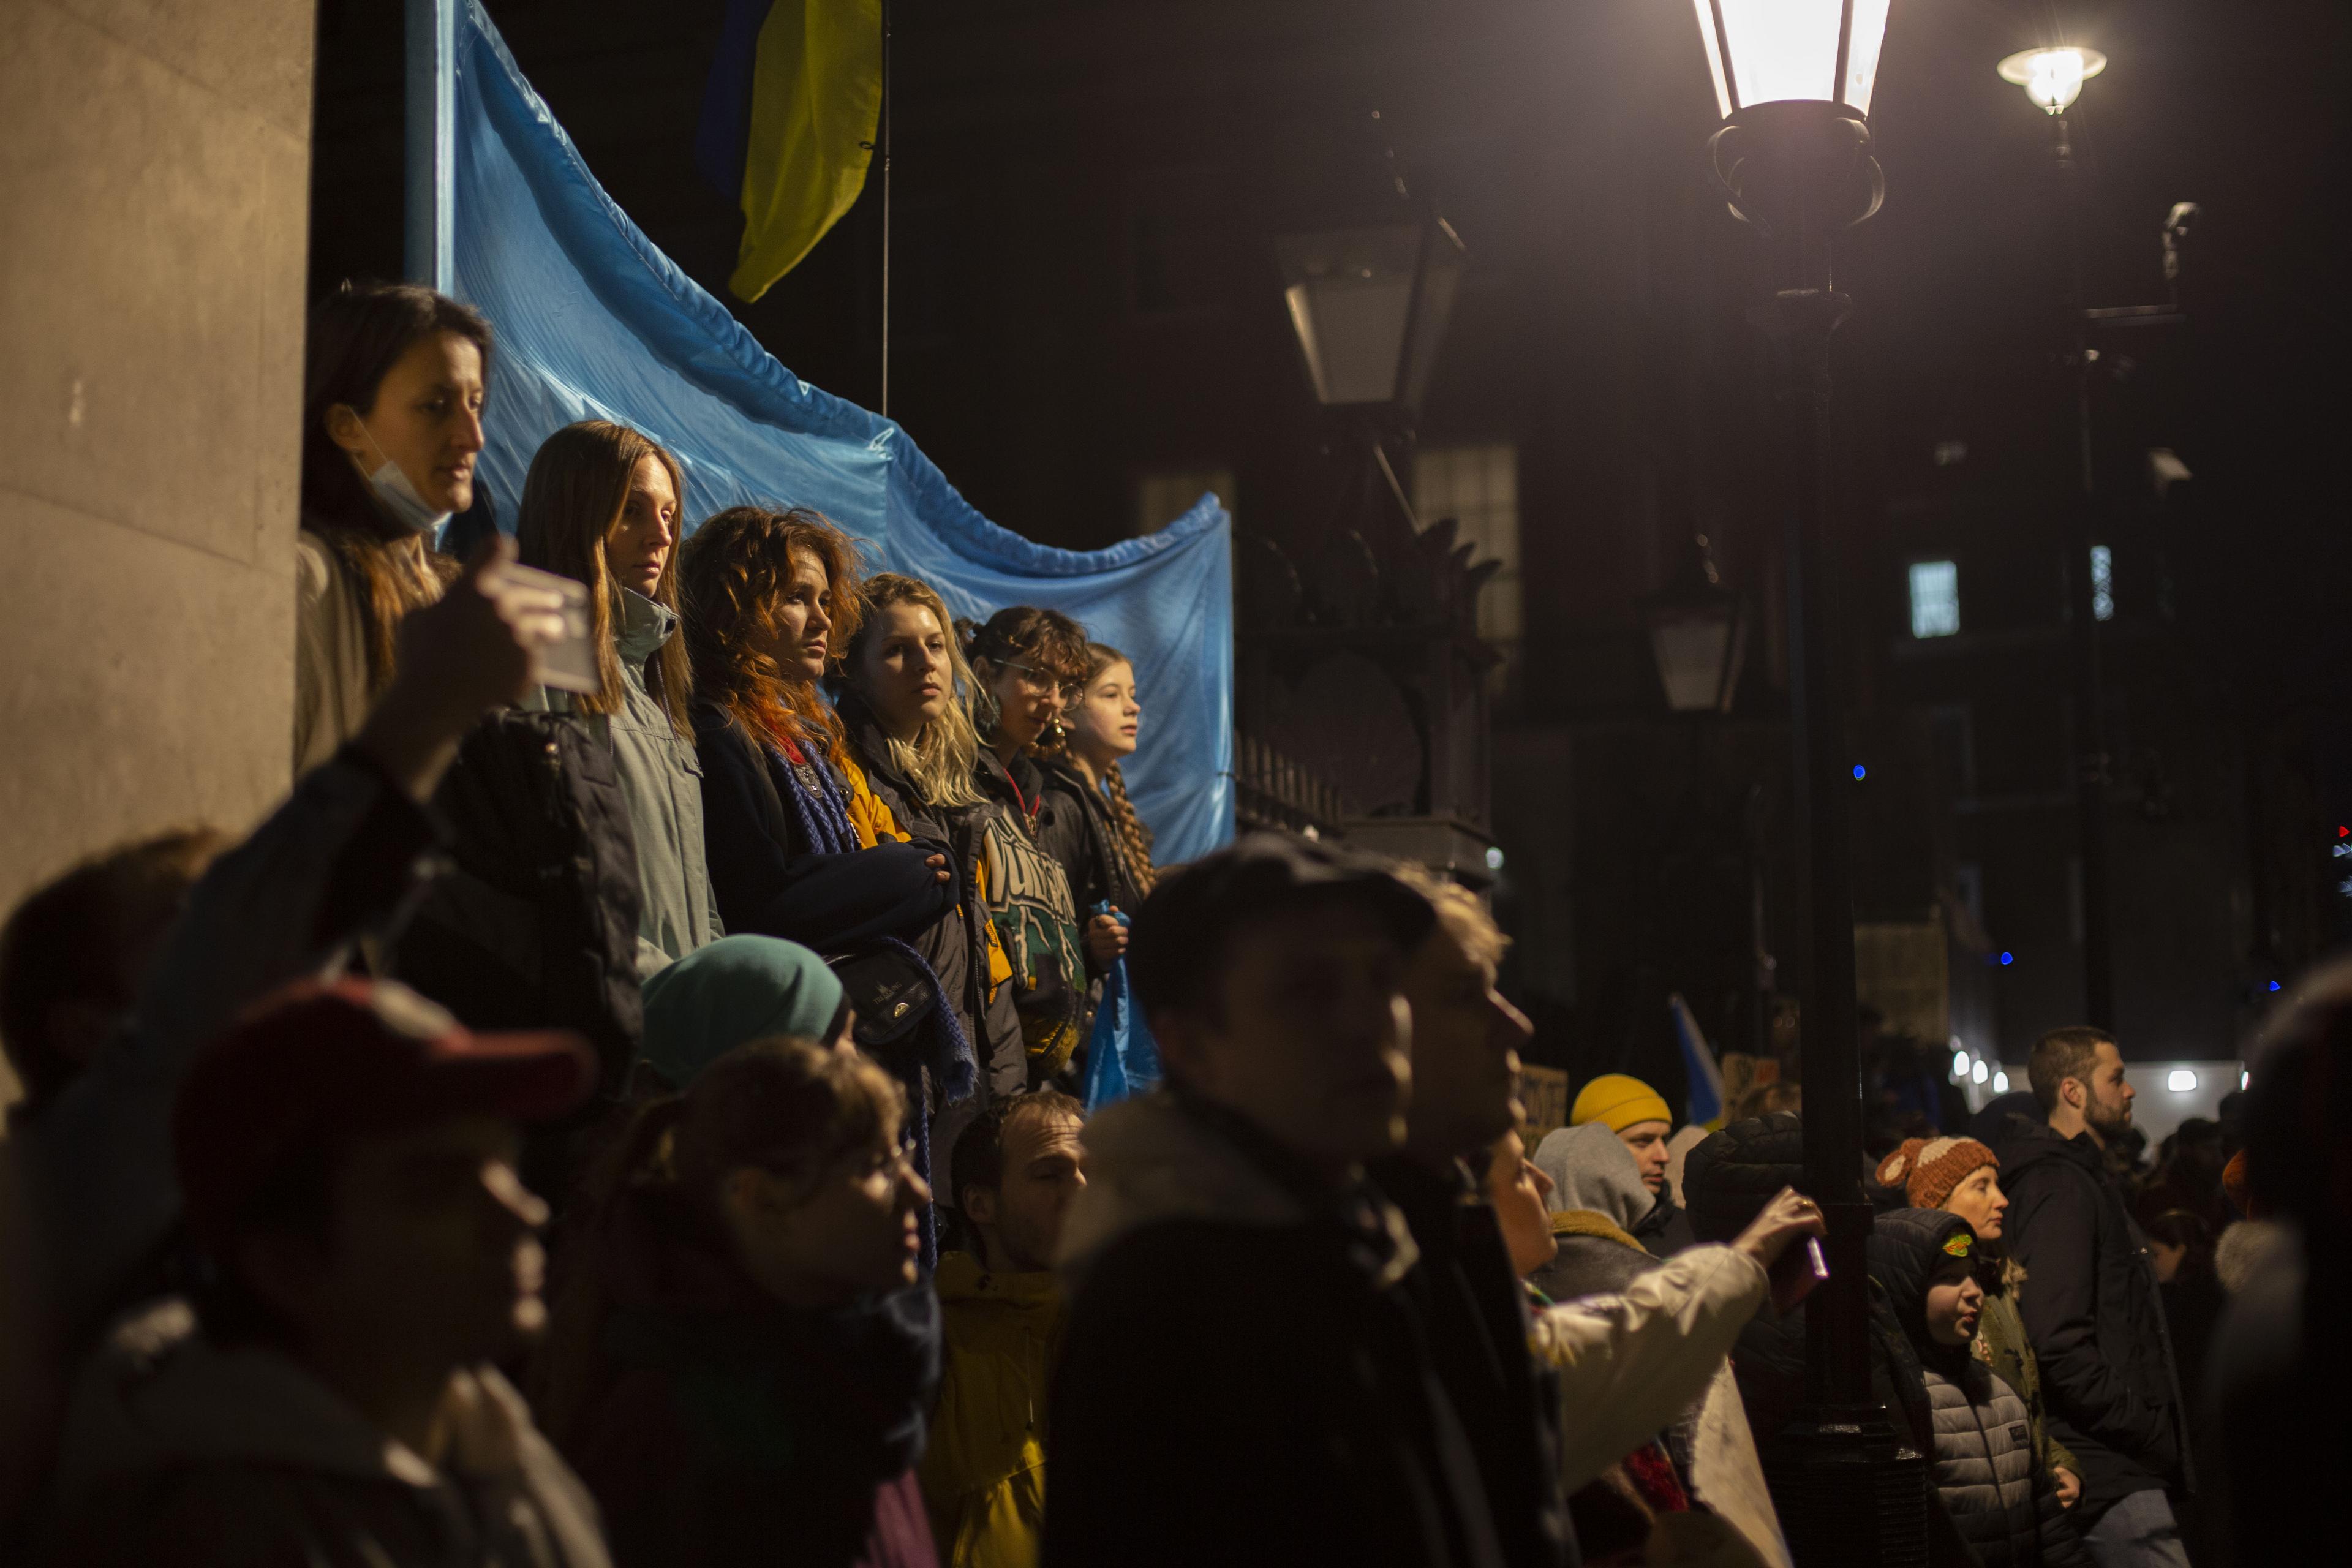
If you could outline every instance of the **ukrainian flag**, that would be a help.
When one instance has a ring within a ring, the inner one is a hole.
[[[883,93],[881,0],[730,0],[697,138],[697,165],[723,193],[739,195],[746,226],[730,289],[743,300],[755,300],[803,258],[857,198],[872,159]]]

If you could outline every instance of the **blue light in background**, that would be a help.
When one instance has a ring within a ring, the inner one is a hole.
[[[1866,776],[1866,769],[1864,765],[1857,763],[1852,768],[1853,777],[1857,781],[1864,780]]]
[[[2268,988],[2272,993],[2279,992],[2282,988],[2281,983],[2274,980],[2269,983]]]
[[[2005,951],[2000,956],[2000,962],[2002,966],[2011,966],[2014,962],[2014,957],[2012,952]]]

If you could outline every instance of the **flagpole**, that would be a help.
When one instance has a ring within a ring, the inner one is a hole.
[[[458,0],[405,0],[404,151],[405,154],[404,270],[408,280],[447,293],[454,286],[455,57]]]
[[[887,419],[889,411],[890,230],[891,134],[894,105],[891,90],[891,41],[890,0],[881,0],[881,58],[882,100],[880,110],[881,204],[880,394],[878,413]]]

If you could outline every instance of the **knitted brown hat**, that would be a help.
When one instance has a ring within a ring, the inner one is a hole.
[[[1903,1188],[1910,1207],[1939,1209],[1958,1185],[1979,1167],[1989,1165],[1998,1168],[1999,1161],[1988,1145],[1968,1137],[1939,1137],[1932,1140],[1908,1139],[1880,1163],[1875,1174],[1880,1185]]]

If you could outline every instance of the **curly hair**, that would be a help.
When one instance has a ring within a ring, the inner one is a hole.
[[[911,783],[928,805],[945,808],[975,805],[982,799],[972,782],[981,743],[971,713],[977,682],[963,656],[954,620],[940,595],[927,582],[886,572],[868,579],[864,585],[865,603],[858,628],[845,639],[842,668],[850,686],[862,691],[859,668],[883,610],[906,604],[930,611],[944,636],[949,673],[949,703],[939,721],[928,724],[913,744],[887,737],[887,762]]]
[[[539,447],[527,476],[518,518],[518,551],[522,563],[572,578],[589,587],[592,637],[602,689],[577,698],[582,710],[612,715],[623,706],[622,680],[613,621],[618,589],[607,570],[607,542],[623,517],[635,468],[642,458],[652,456],[667,471],[683,516],[686,484],[676,457],[638,431],[606,421],[585,421],[559,429]],[[693,680],[681,637],[671,637],[653,658],[646,685],[680,736],[692,739],[689,708]],[[648,598],[672,611],[678,609],[678,552],[672,551]]]
[[[757,737],[820,752],[837,765],[845,758],[844,728],[814,681],[787,678],[759,647],[769,636],[797,552],[814,558],[825,574],[833,648],[843,649],[856,637],[863,619],[865,600],[857,543],[822,513],[801,506],[780,511],[754,506],[738,506],[720,511],[700,524],[681,552],[688,615],[686,641],[698,687]]]
[[[1020,605],[1000,609],[984,624],[972,628],[968,622],[959,623],[959,630],[970,629],[963,651],[977,678],[975,721],[983,738],[995,731],[999,711],[991,686],[1004,665],[1017,663],[1070,685],[1088,679],[1089,646],[1085,629],[1069,616],[1042,607]]]

